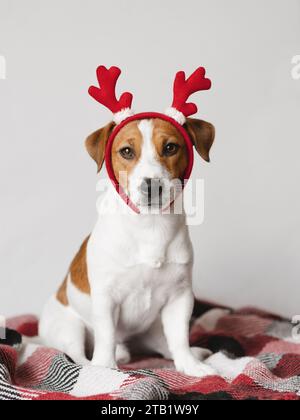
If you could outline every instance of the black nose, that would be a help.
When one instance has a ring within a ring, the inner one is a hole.
[[[148,197],[149,203],[152,200],[156,199],[162,195],[163,188],[161,180],[157,178],[144,178],[141,185],[141,191],[143,195]]]

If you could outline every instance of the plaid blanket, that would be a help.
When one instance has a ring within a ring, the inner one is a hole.
[[[246,308],[235,311],[225,308],[215,307],[198,302],[194,311],[190,339],[192,345],[209,348],[213,353],[206,362],[213,366],[220,375],[201,379],[184,375],[175,371],[172,362],[156,356],[136,360],[116,370],[87,366],[83,367],[76,365],[65,355],[53,349],[43,347],[29,342],[18,351],[10,347],[0,345],[0,399],[13,400],[62,400],[83,399],[112,400],[208,400],[212,399],[229,400],[257,399],[262,400],[296,400],[300,399],[300,344],[292,334],[293,325],[289,321],[256,309]],[[24,316],[8,320],[8,326],[28,336],[36,336],[38,320],[32,316]]]

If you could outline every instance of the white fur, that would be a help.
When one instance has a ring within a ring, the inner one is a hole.
[[[135,114],[134,113],[130,108],[125,108],[118,112],[113,115],[113,120],[116,124],[120,124],[122,121],[131,116]]]
[[[184,125],[186,121],[186,118],[182,112],[177,110],[177,109],[173,107],[169,107],[165,112],[166,115],[172,118],[176,121],[181,125]]]
[[[87,253],[88,274],[91,288],[91,296],[84,295],[68,279],[67,288],[69,307],[64,307],[53,297],[46,307],[40,323],[40,333],[46,343],[65,352],[76,361],[83,364],[88,363],[84,349],[84,337],[87,330],[94,335],[93,365],[109,367],[117,367],[117,361],[127,361],[129,354],[126,346],[133,342],[135,349],[156,351],[167,357],[173,358],[177,369],[189,375],[203,376],[215,373],[212,368],[198,360],[195,354],[202,355],[191,350],[188,343],[190,319],[193,305],[192,278],[193,253],[184,214],[177,215],[171,214],[160,215],[146,214],[137,215],[131,211],[124,213],[123,209],[124,203],[111,187],[105,194],[105,200],[117,201],[116,206],[121,211],[114,214],[100,211],[98,221],[88,242]],[[138,124],[144,139],[141,159],[130,178],[132,196],[138,197],[138,181],[143,177],[160,177],[165,174],[165,170],[155,158],[154,148],[151,140],[153,127],[150,121],[142,121]]]

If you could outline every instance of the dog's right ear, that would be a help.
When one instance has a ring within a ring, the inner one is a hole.
[[[85,145],[86,143],[86,148],[89,154],[96,163],[98,168],[98,173],[101,169],[105,158],[105,150],[108,139],[112,131],[115,126],[115,122],[110,122],[109,124],[91,134],[86,140]]]

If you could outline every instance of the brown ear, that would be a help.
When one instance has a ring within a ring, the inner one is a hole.
[[[86,144],[86,148],[89,154],[92,158],[97,164],[98,168],[98,173],[101,169],[105,158],[105,150],[108,139],[115,125],[114,121],[109,123],[109,124],[93,133],[87,138],[85,144]]]
[[[188,118],[185,124],[185,127],[191,137],[192,140],[196,149],[199,154],[205,161],[210,162],[209,152],[214,141],[215,137],[215,129],[213,125],[205,121],[191,118]]]

